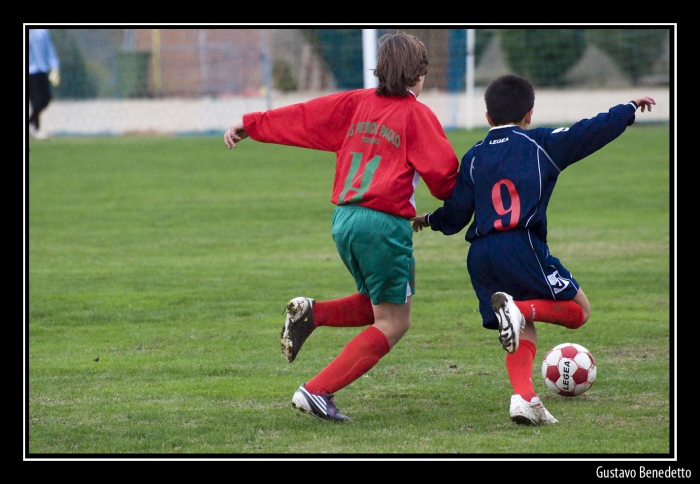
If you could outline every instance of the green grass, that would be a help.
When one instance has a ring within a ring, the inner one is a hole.
[[[292,393],[333,359],[360,328],[319,328],[292,365],[281,356],[279,337],[286,300],[299,294],[323,300],[352,294],[356,289],[330,238],[331,193],[334,154],[243,141],[235,150],[226,150],[222,137],[145,138],[60,138],[31,143],[28,177],[28,285],[25,454],[28,458],[98,456],[188,456],[301,458],[317,456],[511,458],[526,456],[560,459],[595,456],[665,458],[674,452],[672,294],[669,127],[634,125],[617,141],[562,173],[549,208],[549,246],[581,283],[592,304],[592,319],[577,332],[541,323],[533,380],[547,408],[561,421],[557,426],[518,427],[508,419],[510,387],[495,332],[483,330],[465,265],[468,245],[461,234],[449,237],[427,230],[414,235],[418,279],[410,332],[373,370],[335,395],[337,405],[355,421],[345,425],[318,421],[291,408]],[[546,350],[566,340],[582,344],[592,351],[598,363],[598,379],[590,391],[578,398],[562,398],[546,390],[538,369]],[[486,132],[449,131],[448,135],[459,157]],[[421,182],[415,199],[421,213],[440,206]]]

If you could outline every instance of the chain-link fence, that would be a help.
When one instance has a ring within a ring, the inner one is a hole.
[[[44,125],[55,134],[126,134],[132,132],[200,132],[225,130],[240,114],[301,101],[326,92],[363,87],[362,29],[244,29],[222,28],[192,29],[99,29],[55,28],[50,31],[61,62],[61,84],[53,89],[54,100],[45,114]],[[507,72],[530,77],[538,92],[537,106],[548,108],[541,103],[548,95],[578,97],[587,93],[610,94],[631,90],[643,94],[650,92],[668,98],[672,75],[672,50],[675,32],[671,25],[651,28],[531,29],[474,29],[474,45],[468,45],[467,29],[400,29],[418,36],[427,46],[430,65],[421,100],[432,107],[448,128],[474,125],[464,107],[478,98],[489,80]],[[473,92],[467,94],[467,54],[473,55]],[[375,29],[376,37],[396,29]],[[590,112],[577,110],[575,117],[583,117]],[[607,109],[602,100],[593,109]],[[478,125],[483,118],[477,106]],[[567,114],[555,121],[568,121]]]

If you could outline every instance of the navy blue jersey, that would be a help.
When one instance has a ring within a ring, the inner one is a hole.
[[[617,106],[590,119],[584,119],[567,128],[538,128],[527,130],[511,125],[492,128],[484,140],[474,145],[462,158],[458,181],[452,194],[441,207],[428,216],[427,221],[432,229],[450,235],[461,231],[474,218],[466,233],[465,239],[470,242],[497,231],[505,231],[517,228],[527,229],[530,234],[546,242],[547,232],[546,210],[557,179],[562,170],[602,148],[622,134],[626,128],[634,123],[637,105],[632,101]]]
[[[462,159],[459,176],[453,192],[440,208],[428,215],[427,220],[432,229],[450,235],[459,232],[473,219],[464,237],[471,245],[467,258],[467,267],[473,288],[477,296],[483,326],[488,329],[498,329],[498,322],[489,300],[494,292],[505,291],[518,301],[540,299],[564,301],[574,299],[579,289],[578,282],[560,261],[550,253],[547,243],[547,225],[546,210],[559,174],[567,167],[600,149],[619,136],[634,122],[637,105],[631,102],[615,106],[607,112],[578,122],[567,128],[539,128],[527,130],[511,125],[492,128],[485,139],[473,146]]]

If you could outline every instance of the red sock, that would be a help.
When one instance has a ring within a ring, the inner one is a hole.
[[[557,301],[534,299],[535,300],[513,301],[528,322],[537,321],[559,325],[571,329],[576,329],[583,325],[584,319],[583,310],[578,304],[573,301]]]
[[[532,381],[532,373],[533,363],[536,353],[536,347],[533,342],[526,340],[520,340],[518,350],[514,353],[510,353],[506,355],[506,367],[511,384],[515,394],[519,394],[522,398],[529,402],[533,397],[537,396]]]
[[[357,293],[346,297],[332,300],[315,302],[313,306],[313,315],[315,326],[354,327],[368,326],[374,324],[374,316],[372,304],[369,297],[361,293]]]
[[[332,394],[345,387],[366,373],[385,355],[389,352],[390,348],[387,338],[381,331],[373,326],[369,326],[361,332],[347,344],[340,354],[325,368],[306,384],[306,388],[310,393],[319,394],[324,392]]]

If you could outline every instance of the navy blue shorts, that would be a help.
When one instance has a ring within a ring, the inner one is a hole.
[[[578,283],[556,257],[552,256],[547,245],[544,241],[531,237],[528,230],[511,230],[496,233],[474,240],[469,249],[466,263],[472,285],[478,298],[482,324],[486,329],[498,329],[498,322],[490,304],[492,294],[499,291],[508,293],[516,300],[542,299],[563,301],[572,300],[577,294],[579,287]]]

